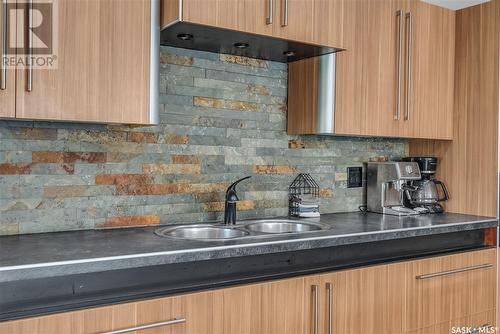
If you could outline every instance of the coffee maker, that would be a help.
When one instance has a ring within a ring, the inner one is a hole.
[[[420,180],[421,176],[418,164],[415,162],[398,161],[400,162],[390,161],[392,162],[369,162],[367,165],[367,211],[380,213],[400,216],[415,215],[420,214],[419,210],[408,204],[408,200],[411,196],[411,192],[416,189],[411,185],[411,182]]]
[[[426,209],[428,213],[441,213],[445,211],[439,202],[445,201],[449,199],[449,193],[444,183],[435,179],[435,175],[437,167],[437,157],[409,157],[402,160],[404,161],[417,163],[419,167],[422,176],[420,180],[413,180],[410,185],[415,189],[409,193],[406,205],[415,209],[420,210]]]

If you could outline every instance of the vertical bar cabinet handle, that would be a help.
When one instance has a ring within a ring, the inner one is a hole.
[[[312,285],[312,301],[313,301],[312,305],[313,309],[312,316],[312,334],[318,334],[319,326],[319,293],[319,289],[318,285]]]
[[[333,284],[331,283],[326,283],[326,287],[328,298],[328,334],[333,334]]]
[[[28,53],[29,61],[28,59],[27,87],[27,91],[30,92],[33,90],[33,57],[32,50],[33,42],[33,38],[31,30],[30,30],[33,25],[33,17],[32,13],[33,9],[33,0],[29,0],[28,17],[28,30],[27,28],[28,36]]]
[[[288,26],[288,16],[289,4],[289,0],[283,0],[283,21],[282,26],[284,27]]]
[[[267,13],[268,15],[266,19],[266,24],[269,25],[273,24],[273,15],[274,17],[273,8],[273,0],[268,0],[268,9]]]
[[[412,55],[413,49],[413,19],[412,12],[407,12],[406,16],[408,19],[408,38],[407,61],[407,85],[406,90],[407,94],[406,99],[406,109],[405,120],[410,120],[411,110],[412,88],[412,63],[413,59]]]
[[[7,35],[8,25],[7,4],[7,0],[2,0],[2,43],[1,60],[0,83],[0,90],[6,90],[7,80],[7,70],[5,62],[5,58],[7,50]]]
[[[397,59],[397,91],[396,110],[394,116],[394,120],[400,121],[401,109],[401,97],[402,91],[401,87],[402,79],[401,71],[403,40],[403,14],[402,10],[397,10],[398,24],[398,36]]]

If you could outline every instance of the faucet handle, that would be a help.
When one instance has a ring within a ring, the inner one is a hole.
[[[237,184],[244,180],[251,178],[253,176],[248,176],[243,178],[242,178],[236,181],[229,186],[226,192],[227,193],[231,191],[235,191],[235,188]]]

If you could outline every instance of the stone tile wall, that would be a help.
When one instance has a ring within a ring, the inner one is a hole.
[[[363,188],[346,189],[346,166],[359,166],[371,159],[382,159],[406,155],[407,141],[394,139],[371,139],[319,136],[287,136],[286,131],[287,64],[171,48],[161,48],[161,125],[148,127],[12,121],[0,121],[0,235],[100,228],[214,221],[222,219],[224,191],[231,182],[246,175],[253,175],[252,179],[239,185],[239,218],[282,216],[287,214],[287,187],[299,172],[311,173],[321,187],[321,212],[356,211],[363,201]]]

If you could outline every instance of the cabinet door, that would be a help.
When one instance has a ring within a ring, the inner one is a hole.
[[[32,91],[27,91],[29,70],[18,68],[17,73],[17,118],[76,121],[149,124],[149,82],[151,5],[150,1],[134,0],[117,0],[97,1],[75,0],[70,1],[56,0],[58,11],[58,33],[57,68],[49,70],[45,69],[33,69],[32,74]]]
[[[241,334],[265,333],[281,334],[302,334],[303,322],[303,317],[302,313],[304,304],[303,297],[303,278],[297,278],[244,286],[219,290],[214,292],[214,306],[218,315],[217,320],[219,327],[216,333],[227,334],[237,333]]]
[[[344,6],[347,2],[351,2],[353,1],[339,0],[332,1],[330,0],[314,0],[313,9],[313,35],[312,42],[316,44],[321,45],[339,48],[343,48],[343,32],[344,26],[352,24],[344,21]]]
[[[482,251],[470,252],[408,262],[406,272],[406,285],[407,285],[405,330],[408,331],[425,328],[476,314],[490,311],[495,308],[496,279],[496,249],[491,249]]]
[[[277,10],[277,0],[239,0],[239,2],[244,4],[244,14],[239,18],[243,23],[243,27],[241,30],[252,33],[264,35],[272,35],[274,26],[279,26],[280,23],[278,19]],[[230,1],[232,0],[225,0]]]
[[[382,265],[309,277],[305,282],[305,294],[310,296],[307,303],[305,330],[306,334],[312,331],[318,323],[318,333],[343,333],[347,334],[362,333],[401,333],[402,327],[404,296],[404,264],[396,264],[392,265]]]
[[[406,44],[407,56],[405,60],[406,71],[405,84],[406,98],[408,99],[405,104],[402,136],[407,137],[437,139],[452,139],[453,111],[455,48],[455,15],[454,11],[419,1],[411,0],[409,4],[408,10],[405,16],[406,34]]]
[[[307,42],[311,43],[313,40],[313,17],[314,1],[310,0],[273,0],[277,2],[275,20],[276,21],[273,25],[273,35],[276,37],[296,41]]]
[[[276,0],[183,0],[183,21],[235,30],[265,35],[272,35],[274,25],[279,26],[278,17],[276,13]],[[268,21],[268,17],[273,19]]]
[[[97,308],[92,308],[80,311],[69,312],[0,323],[0,333],[19,334],[43,334],[62,333],[91,334],[111,331],[132,329],[136,327],[151,325],[157,325],[152,328],[134,331],[134,333],[147,334],[159,333],[166,334],[197,334],[201,333],[210,334],[221,333],[215,327],[216,319],[213,294],[209,292],[203,292],[178,296],[161,298]],[[176,319],[181,321],[176,323]]]
[[[276,13],[276,0],[240,0],[236,1],[232,0],[217,0],[216,26],[229,29],[264,35],[272,35],[273,27],[274,26],[279,24]]]
[[[15,72],[12,68],[4,67],[3,60],[3,56],[7,56],[6,54],[8,43],[9,43],[8,38],[11,32],[10,29],[15,29],[15,25],[3,21],[4,17],[8,18],[8,13],[6,13],[8,3],[4,1],[0,6],[0,50],[2,62],[0,65],[0,118],[7,117],[11,118],[15,117]],[[6,25],[7,29],[3,29]]]
[[[36,317],[13,321],[4,322],[0,323],[0,333],[19,334],[36,334],[59,333],[75,333],[79,334],[96,333],[133,327],[136,325],[135,308],[135,303],[126,304],[90,309],[81,311],[69,312],[45,316]]]
[[[213,26],[217,26],[217,16],[218,6],[219,0],[183,0],[182,3],[182,20],[184,21],[201,24]],[[235,4],[240,1],[234,1]],[[231,7],[234,8],[234,5]]]
[[[403,10],[404,4],[400,1],[374,1],[362,0],[360,1],[346,1],[344,8],[344,22],[350,22],[344,26],[343,41],[346,50],[337,54],[336,110],[335,115],[335,130],[337,134],[354,135],[399,136],[401,110],[398,111],[398,96],[402,97],[404,93],[402,85],[398,80],[398,73],[403,73],[402,63],[398,63],[400,51],[402,60],[403,47],[399,45],[402,23],[398,11]]]

